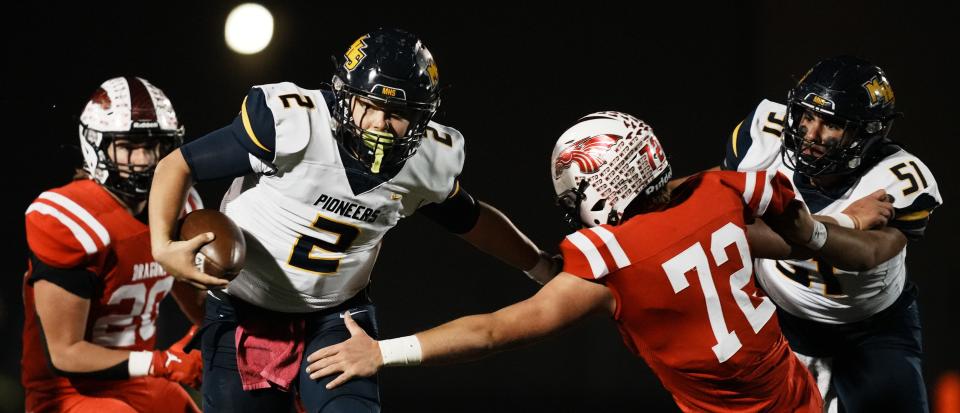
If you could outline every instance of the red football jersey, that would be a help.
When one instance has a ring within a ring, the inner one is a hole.
[[[752,262],[746,235],[746,226],[754,217],[779,213],[795,198],[790,182],[781,174],[769,175],[765,172],[706,172],[691,178],[674,191],[674,199],[667,209],[635,216],[616,226],[605,225],[578,231],[568,236],[561,245],[564,258],[564,271],[579,277],[604,283],[616,297],[617,307],[614,317],[626,345],[645,360],[684,411],[819,411],[821,401],[812,377],[792,353],[779,329],[774,304],[759,291],[753,279]]]
[[[148,226],[138,220],[102,186],[91,180],[75,180],[62,187],[42,193],[27,209],[25,219],[28,246],[35,257],[50,267],[68,269],[85,269],[96,275],[96,289],[90,299],[90,307],[84,340],[104,347],[132,350],[153,350],[156,330],[155,324],[160,303],[172,287],[174,280],[152,258]],[[31,265],[24,277],[24,309],[25,315],[21,379],[25,388],[49,390],[71,386],[69,380],[62,378],[49,369],[41,334],[41,326],[36,312],[32,285],[28,282],[33,270]],[[198,193],[191,189],[184,212],[202,207]]]

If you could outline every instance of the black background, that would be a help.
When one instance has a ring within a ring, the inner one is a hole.
[[[249,86],[288,80],[315,89],[332,76],[331,55],[339,56],[358,35],[380,26],[399,26],[418,34],[437,59],[441,83],[448,86],[437,121],[458,128],[466,137],[467,159],[462,181],[473,195],[500,208],[539,245],[553,251],[565,232],[552,205],[552,188],[548,176],[549,155],[555,139],[581,115],[598,110],[628,111],[653,125],[678,175],[718,165],[729,133],[764,97],[783,102],[787,89],[820,57],[853,53],[885,67],[904,116],[892,133],[933,170],[946,204],[935,212],[925,239],[909,248],[910,277],[920,285],[925,347],[925,375],[931,391],[941,373],[960,367],[956,351],[954,298],[960,287],[950,228],[958,227],[953,205],[958,170],[955,161],[958,79],[954,63],[960,37],[953,9],[872,2],[754,2],[706,4],[670,2],[613,7],[593,2],[565,8],[463,3],[444,10],[413,2],[384,5],[266,2],[275,17],[275,35],[269,47],[259,55],[241,56],[228,51],[223,40],[223,20],[236,2],[153,2],[105,4],[73,9],[51,3],[7,6],[2,29],[2,143],[4,151],[3,271],[0,300],[0,411],[22,411],[22,391],[18,387],[22,303],[20,282],[27,263],[22,214],[36,194],[67,182],[80,155],[62,147],[77,143],[76,119],[88,96],[105,79],[121,75],[143,76],[169,94],[191,140],[232,121]],[[533,346],[459,366],[385,370],[381,375],[381,396],[386,411],[657,411],[677,409],[648,368],[624,348],[613,324],[598,317]],[[491,311],[532,295],[536,287],[521,274],[485,256],[428,221],[414,215],[388,235],[372,279],[383,334],[388,337],[408,334],[462,315]],[[227,182],[212,182],[199,185],[207,205],[216,206]],[[165,341],[176,335],[182,320],[165,317]]]

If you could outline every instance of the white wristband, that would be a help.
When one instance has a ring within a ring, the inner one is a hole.
[[[560,270],[559,266],[553,256],[546,252],[541,250],[539,254],[539,258],[537,263],[533,268],[523,271],[527,276],[539,284],[543,285],[550,281]]]
[[[809,241],[807,242],[806,247],[814,251],[817,251],[821,249],[825,243],[827,239],[827,231],[826,226],[822,223],[818,221],[814,220],[814,225],[813,232]]]
[[[403,366],[418,365],[422,360],[422,351],[420,343],[415,335],[408,336],[380,341],[378,342],[384,366]]]
[[[856,224],[851,216],[845,213],[834,213],[831,214],[824,215],[833,218],[839,226],[846,228],[857,229],[857,225]]]
[[[137,351],[133,352],[130,352],[128,362],[129,377],[140,377],[148,375],[152,364],[153,352],[149,351]]]

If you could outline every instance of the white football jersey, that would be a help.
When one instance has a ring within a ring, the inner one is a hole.
[[[229,294],[268,309],[284,312],[307,312],[336,306],[358,293],[367,285],[384,236],[400,219],[410,215],[423,204],[442,202],[459,189],[457,178],[464,162],[463,139],[458,131],[432,122],[415,155],[408,159],[397,174],[383,181],[371,181],[369,173],[360,169],[355,160],[345,158],[333,134],[333,121],[322,91],[302,89],[290,82],[256,86],[244,101],[240,118],[248,138],[273,160],[249,156],[256,175],[237,178],[224,198],[220,208],[247,233],[246,267],[226,288]]]
[[[937,184],[932,173],[923,162],[902,148],[896,147],[882,160],[864,173],[852,186],[841,193],[829,194],[812,190],[808,180],[785,166],[781,156],[782,132],[784,124],[786,105],[764,100],[748,118],[735,129],[731,137],[723,167],[743,171],[776,170],[791,178],[799,198],[803,199],[812,213],[822,215],[841,212],[852,203],[879,189],[883,189],[894,197],[895,217],[888,225],[900,229],[909,238],[915,239],[921,237],[933,209],[942,203]],[[888,307],[898,298],[905,284],[907,270],[905,265],[906,247],[894,257],[873,269],[861,272],[850,272],[837,269],[818,259],[804,261],[756,259],[755,270],[761,286],[779,307],[795,316],[823,323],[840,324],[862,320]]]

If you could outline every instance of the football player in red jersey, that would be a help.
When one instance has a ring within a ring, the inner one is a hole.
[[[309,356],[308,372],[315,378],[343,372],[328,385],[334,387],[355,376],[373,375],[383,366],[461,361],[543,337],[594,313],[610,314],[631,351],[645,360],[684,411],[788,411],[819,412],[823,402],[810,374],[791,352],[779,328],[773,303],[759,291],[753,280],[752,256],[779,256],[795,254],[786,240],[824,255],[839,256],[849,238],[844,229],[815,222],[796,198],[789,183],[781,174],[721,172],[707,172],[693,176],[671,192],[665,189],[671,170],[660,145],[649,126],[628,114],[604,111],[584,117],[560,138],[553,152],[553,175],[559,205],[565,210],[568,223],[587,226],[563,240],[564,271],[531,298],[490,314],[465,317],[416,335],[381,341],[372,340],[350,320],[351,340],[319,350]],[[761,216],[779,232],[756,231],[765,237],[748,239],[747,226],[759,221]]]
[[[140,77],[118,77],[105,81],[92,95],[80,117],[80,140],[84,158],[83,171],[69,184],[41,193],[26,210],[26,234],[30,251],[29,266],[24,279],[25,322],[23,335],[22,380],[26,395],[27,412],[129,412],[142,411],[193,412],[200,411],[180,384],[199,386],[201,366],[199,351],[184,352],[183,347],[192,336],[193,330],[167,350],[154,350],[159,303],[171,290],[184,312],[196,323],[202,318],[201,294],[188,285],[177,283],[152,259],[148,226],[136,218],[144,209],[156,161],[182,143],[183,132],[169,99],[161,90]],[[191,190],[183,212],[202,207],[198,193]]]

